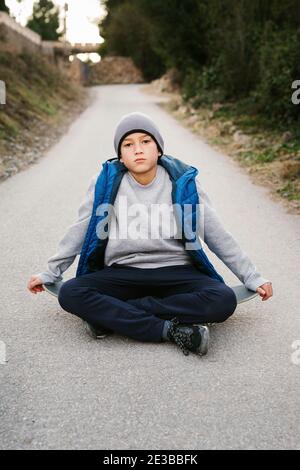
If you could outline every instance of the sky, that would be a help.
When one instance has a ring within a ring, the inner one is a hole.
[[[99,34],[99,30],[97,24],[100,18],[104,16],[104,9],[99,0],[51,0],[57,5],[61,7],[66,3],[68,4],[67,21],[67,32],[66,37],[67,41],[73,43],[77,42],[82,43],[100,43],[104,41]],[[15,16],[17,22],[18,22],[24,26],[32,11],[34,0],[23,0],[19,2],[16,0],[5,0],[6,4],[10,9],[10,14]]]

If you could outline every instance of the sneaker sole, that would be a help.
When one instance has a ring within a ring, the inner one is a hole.
[[[104,339],[107,335],[107,333],[105,333],[95,334],[90,328],[87,322],[84,322],[84,325],[86,333],[88,333],[90,337],[97,340],[100,339]]]
[[[108,334],[103,334],[101,335],[97,335],[93,336],[94,338],[98,340],[99,339],[104,339],[107,335]]]

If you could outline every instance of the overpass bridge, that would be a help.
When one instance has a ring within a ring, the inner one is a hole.
[[[60,55],[68,55],[82,53],[90,53],[97,52],[100,45],[100,43],[72,43],[61,41],[43,41],[43,45],[46,49],[48,47],[53,49],[54,53]]]

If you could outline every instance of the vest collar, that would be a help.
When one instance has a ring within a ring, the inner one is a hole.
[[[186,164],[180,160],[173,157],[169,155],[164,155],[159,158],[157,163],[163,167],[164,167],[171,177],[172,180],[176,181],[184,175],[190,173],[195,173],[195,176],[199,171],[194,167]],[[114,157],[110,159],[103,163],[103,167],[105,167],[109,170],[113,169],[115,174],[118,173],[127,173],[128,169],[118,158]]]

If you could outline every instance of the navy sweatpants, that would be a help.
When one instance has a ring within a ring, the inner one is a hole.
[[[137,340],[158,342],[162,341],[162,332],[165,320],[169,320],[177,316],[180,323],[198,323],[223,322],[235,311],[237,304],[236,297],[233,290],[225,284],[211,278],[192,265],[181,265],[149,269],[129,267],[116,264],[92,273],[73,278],[65,282],[60,290],[58,300],[62,308],[68,312],[76,315],[96,327],[101,326]]]

